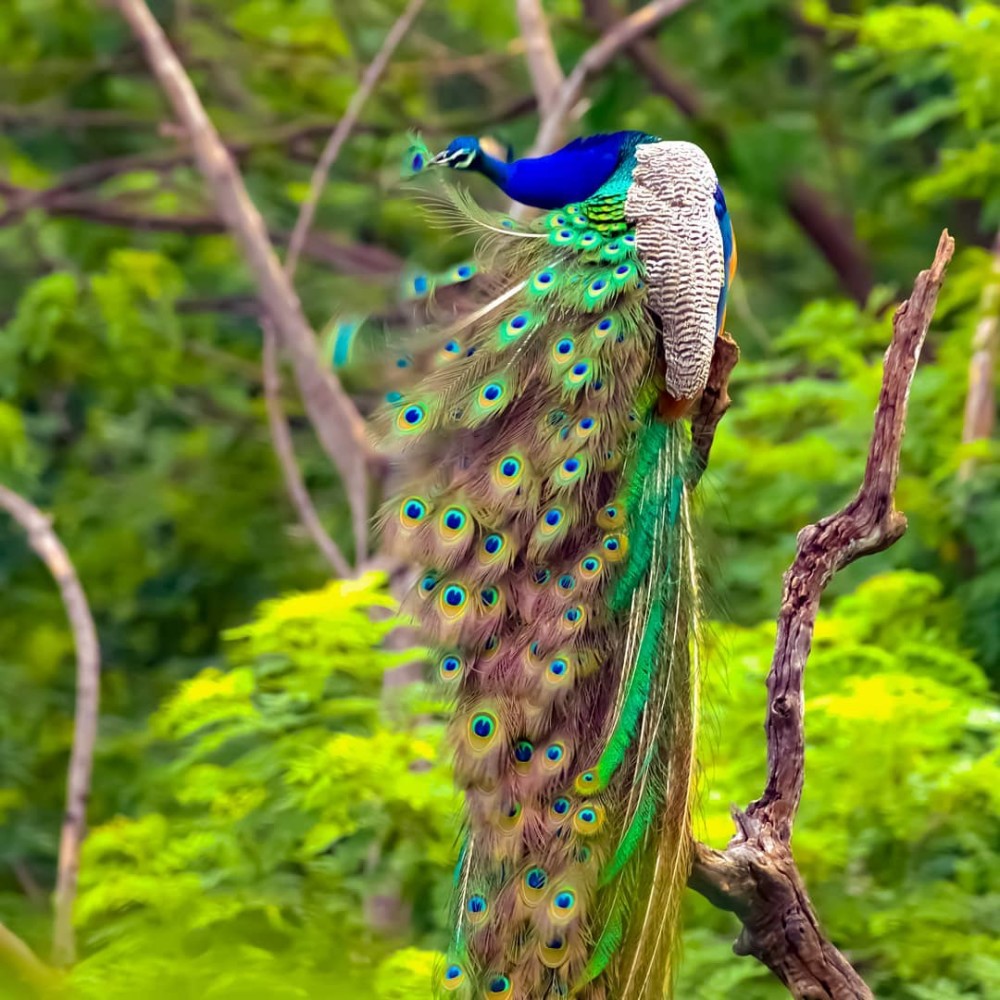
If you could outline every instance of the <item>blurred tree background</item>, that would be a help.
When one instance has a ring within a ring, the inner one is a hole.
[[[0,33],[0,480],[52,514],[93,605],[104,657],[101,727],[76,916],[80,958],[68,977],[78,997],[423,997],[445,926],[458,805],[439,746],[444,708],[430,686],[384,684],[384,672],[414,657],[385,651],[387,588],[377,573],[338,583],[289,507],[269,436],[262,392],[259,311],[252,283],[132,36],[113,8],[85,0],[6,0]],[[904,541],[836,578],[807,675],[807,783],[794,846],[823,923],[881,998],[944,1000],[1000,995],[1000,766],[996,693],[1000,680],[1000,470],[995,439],[969,432],[966,404],[975,330],[996,331],[1000,247],[1000,4],[907,4],[841,0],[694,0],[587,84],[579,132],[634,128],[702,143],[717,164],[739,235],[741,265],[728,325],[744,350],[703,490],[704,551],[715,625],[699,831],[716,847],[730,837],[729,803],[752,799],[763,783],[765,683],[781,579],[800,527],[844,502],[860,480],[892,310],[948,225],[959,244],[914,388],[897,502],[911,520]],[[527,150],[539,124],[513,2],[444,0],[427,4],[366,107],[325,191],[296,283],[314,327],[385,301],[408,262],[442,269],[473,249],[427,221],[397,172],[406,129],[420,128],[431,147],[469,131]],[[403,4],[393,0],[158,0],[151,3],[239,165],[277,244],[287,242],[319,151]],[[50,949],[52,889],[72,727],[74,649],[56,589],[15,525],[0,520],[0,920],[44,955]],[[765,999],[786,995],[764,968],[730,953],[736,920],[690,899],[679,997]],[[344,496],[288,379],[282,392],[303,474],[329,533],[352,550]],[[631,7],[615,0],[550,0],[545,5],[564,70]],[[0,964],[0,997],[30,995]],[[500,208],[495,192],[473,181],[477,198]],[[351,385],[366,410],[369,386]]]

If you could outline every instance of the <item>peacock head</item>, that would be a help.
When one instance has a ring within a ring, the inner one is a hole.
[[[430,164],[447,166],[453,169],[464,170],[473,168],[482,155],[483,151],[477,138],[469,136],[455,138],[450,142],[447,148],[432,158]]]

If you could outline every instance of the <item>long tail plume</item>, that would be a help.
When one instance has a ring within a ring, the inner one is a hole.
[[[659,330],[647,310],[644,266],[627,226],[599,228],[575,205],[522,225],[483,214],[455,201],[467,223],[488,237],[475,282],[482,291],[465,314],[419,336],[409,369],[420,376],[393,389],[375,422],[381,445],[397,462],[397,487],[379,515],[387,544],[423,568],[407,604],[432,645],[439,682],[455,697],[450,734],[456,777],[467,803],[466,834],[455,877],[453,941],[436,988],[447,997],[659,999],[670,976],[678,909],[690,862],[690,819],[699,680],[697,637],[698,590],[685,471],[689,446],[687,427],[662,417],[665,388]]]

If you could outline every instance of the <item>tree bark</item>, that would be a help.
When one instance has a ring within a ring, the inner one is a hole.
[[[90,793],[94,753],[98,729],[100,690],[100,651],[95,624],[79,578],[66,550],[53,529],[50,520],[38,508],[6,487],[0,486],[0,505],[24,530],[32,548],[45,564],[58,586],[72,631],[76,655],[76,694],[73,739],[67,778],[66,805],[60,837],[54,906],[53,961],[57,966],[68,966],[75,961],[75,938],[72,919],[77,887],[80,849],[86,830],[86,810]]]
[[[909,392],[946,269],[954,251],[954,240],[944,231],[931,268],[918,276],[911,296],[895,313],[892,338],[885,358],[881,390],[863,480],[856,496],[841,510],[800,531],[796,556],[786,576],[769,680],[766,728],[768,771],[764,792],[743,811],[733,810],[737,832],[724,852],[698,844],[689,884],[717,906],[735,913],[744,925],[734,949],[739,954],[753,956],[770,968],[798,1000],[869,1000],[873,994],[842,953],[825,937],[794,861],[791,846],[792,831],[803,788],[805,738],[803,681],[821,596],[835,573],[855,560],[889,547],[905,533],[906,518],[893,506]]]

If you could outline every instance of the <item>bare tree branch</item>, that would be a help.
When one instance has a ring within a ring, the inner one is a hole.
[[[696,485],[706,470],[717,427],[731,404],[728,388],[729,378],[740,357],[739,347],[728,333],[722,332],[716,341],[708,379],[691,422],[692,448],[688,479],[691,486]]]
[[[76,959],[72,914],[76,894],[80,847],[85,834],[87,801],[90,793],[93,758],[97,735],[100,692],[100,652],[96,629],[84,591],[66,550],[52,528],[49,518],[31,503],[6,487],[0,486],[0,505],[25,531],[30,545],[45,564],[58,586],[72,631],[76,653],[76,696],[73,740],[67,779],[66,807],[60,837],[55,905],[53,960],[59,966],[70,965]]]
[[[688,118],[700,118],[704,110],[704,103],[701,96],[671,74],[662,64],[662,60],[653,42],[641,37],[626,46],[625,50],[636,66],[647,79],[655,91],[665,96]],[[621,20],[610,0],[583,0],[582,4],[585,14],[595,27],[602,32],[612,31]]]
[[[993,260],[990,276],[983,290],[980,305],[980,317],[974,334],[968,376],[968,389],[963,421],[962,444],[968,444],[989,439],[992,435],[996,419],[996,396],[994,383],[997,359],[1000,354],[1000,231],[998,231],[993,246]],[[969,458],[963,461],[959,471],[959,481],[968,481],[976,467],[975,459]]]
[[[0,923],[0,964],[12,970],[19,979],[35,991],[36,995],[47,995],[59,985],[59,974],[44,964],[24,941],[7,928],[4,924]]]
[[[41,191],[22,188],[0,180],[0,192],[8,201],[5,210],[0,213],[0,228],[17,222],[29,208],[38,208],[55,217],[76,218],[100,224],[150,232],[179,232],[191,235],[211,235],[229,231],[226,224],[219,216],[148,213],[90,196],[52,189]],[[347,274],[368,275],[390,275],[398,273],[403,262],[390,251],[378,246],[342,243],[323,233],[309,233],[303,253],[314,260],[335,268]],[[290,237],[287,232],[269,231],[270,241],[278,245],[285,245]]]
[[[737,914],[744,926],[734,949],[767,965],[798,1000],[870,1000],[872,993],[845,958],[823,934],[791,852],[792,827],[802,794],[804,771],[804,714],[803,679],[821,596],[835,573],[860,557],[887,549],[905,533],[907,519],[893,506],[909,392],[946,269],[954,251],[954,240],[943,232],[931,268],[918,276],[910,299],[899,307],[893,321],[893,336],[885,358],[881,391],[863,481],[856,496],[842,510],[800,531],[796,556],[786,576],[773,659],[768,679],[769,703],[767,713],[768,778],[762,795],[744,811],[734,810],[737,832],[724,852],[697,845],[690,885],[716,905]]]
[[[821,192],[801,178],[793,176],[785,184],[783,198],[789,215],[837,274],[843,288],[859,302],[864,303],[873,288],[873,278],[866,248],[860,243],[850,222],[832,210]],[[647,39],[636,39],[625,48],[635,65],[647,79],[653,90],[669,99],[687,120],[694,122],[717,149],[717,158],[729,155],[730,138],[722,124],[711,119],[706,102],[698,91],[676,77],[665,67],[657,50]],[[623,22],[609,0],[584,0],[584,9],[591,22],[604,33],[613,30]]]
[[[557,57],[543,8],[540,0],[517,0],[516,9],[525,51],[525,56],[537,101],[540,117],[543,121],[551,114],[558,92],[566,81]]]
[[[312,174],[309,193],[303,203],[291,237],[284,269],[290,278],[294,274],[299,255],[315,216],[316,210],[331,169],[340,154],[341,148],[356,124],[362,108],[372,93],[394,52],[423,7],[425,0],[410,0],[405,10],[389,30],[378,52],[363,74],[359,87],[352,96],[345,112],[330,135]]]
[[[270,324],[265,321],[263,328],[263,342],[262,365],[264,395],[272,444],[279,462],[287,492],[303,526],[338,577],[348,577],[352,575],[351,567],[334,541],[323,527],[299,469],[294,452],[294,445],[280,400],[280,375],[276,334]]]
[[[405,10],[389,30],[378,52],[363,74],[359,87],[351,97],[346,111],[329,136],[312,175],[309,192],[302,205],[292,233],[283,270],[291,283],[330,172],[358,119],[364,105],[373,92],[391,57],[423,7],[425,0],[410,0]],[[268,398],[269,423],[288,491],[304,525],[329,561],[333,555],[333,566],[342,565],[341,575],[350,575],[350,570],[333,541],[322,527],[296,463],[293,444],[280,404],[280,375],[277,351],[267,345],[273,334],[269,321],[264,322],[265,349],[263,354],[264,384],[273,388]],[[344,482],[351,505],[356,558],[359,566],[366,556],[368,527],[367,482],[362,479]]]
[[[316,337],[306,319],[292,285],[278,262],[262,219],[250,197],[230,155],[208,117],[193,86],[163,32],[143,0],[116,0],[117,6],[143,48],[149,64],[180,122],[184,125],[202,175],[209,186],[223,221],[238,243],[257,284],[261,298],[284,346],[288,349],[304,403],[320,441],[341,475],[356,520],[367,516],[367,462],[369,451],[363,420],[331,370],[319,367]]]
[[[616,24],[585,52],[560,88],[548,114],[544,117],[529,155],[538,156],[549,152],[558,146],[566,123],[589,78],[603,69],[623,50],[662,21],[690,4],[693,0],[653,0]]]

